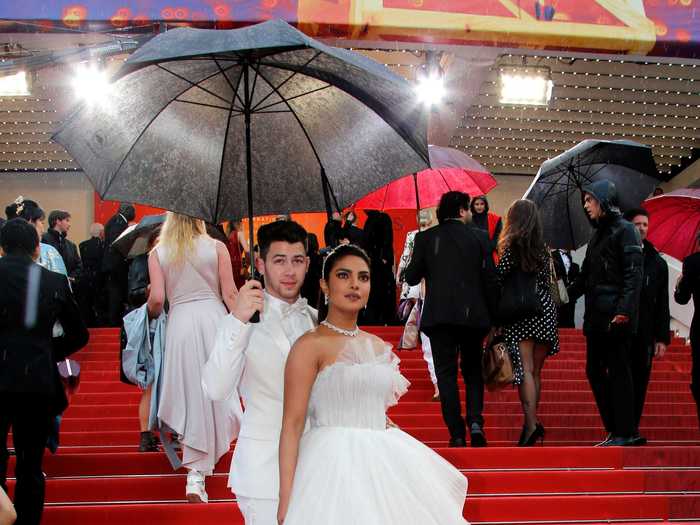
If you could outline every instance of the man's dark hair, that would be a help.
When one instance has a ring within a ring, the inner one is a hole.
[[[295,221],[276,221],[264,225],[260,227],[257,234],[258,242],[260,249],[260,257],[265,260],[272,243],[278,241],[290,243],[291,244],[302,243],[306,252],[308,245],[307,241],[308,235],[305,229]]]
[[[460,209],[469,210],[470,206],[470,196],[466,193],[458,191],[450,191],[443,194],[440,200],[437,211],[437,217],[439,222],[442,223],[446,220],[460,217]]]
[[[118,213],[124,216],[129,222],[134,220],[136,215],[135,209],[133,205],[125,203],[120,204]]]
[[[71,218],[71,214],[69,212],[61,210],[54,210],[50,212],[48,220],[50,228],[54,228],[57,222],[62,221],[66,219]]]
[[[623,216],[624,219],[631,222],[635,217],[641,215],[649,218],[649,213],[646,209],[639,207],[641,208],[633,208],[626,211]]]
[[[2,235],[0,243],[5,254],[10,255],[21,255],[32,256],[39,244],[39,238],[36,228],[30,223],[22,218],[15,218],[6,222],[2,229]]]

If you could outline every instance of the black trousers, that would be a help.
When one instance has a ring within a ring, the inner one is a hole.
[[[630,355],[630,366],[632,375],[634,392],[635,416],[635,430],[638,431],[640,422],[642,415],[653,363],[654,344],[653,340],[646,340],[636,335],[633,339]]]
[[[691,355],[692,359],[691,376],[691,383],[690,388],[696,404],[699,428],[700,426],[700,339],[696,340],[691,340]]]
[[[42,469],[42,463],[50,426],[50,404],[47,396],[41,394],[0,392],[0,484],[6,492],[8,457],[6,444],[9,431],[12,427],[13,439],[16,456],[14,505],[18,516],[15,525],[39,525],[43,513],[45,481]]]
[[[107,278],[106,287],[108,300],[107,309],[108,316],[107,321],[109,326],[113,327],[120,326],[125,312],[125,307],[127,300],[128,282],[117,276],[111,275]]]
[[[482,354],[482,343],[487,331],[451,325],[443,325],[434,327],[427,327],[423,330],[430,339],[441,404],[442,414],[452,439],[465,438],[467,432],[464,419],[461,414],[461,403],[458,386],[458,372],[460,368],[466,387],[467,418],[466,422],[470,427],[474,422],[483,427],[484,381],[483,383],[481,358]]]
[[[610,332],[586,333],[587,343],[587,357],[586,372],[598,409],[606,430],[616,437],[631,437],[635,431],[635,396],[630,361],[632,339],[628,333],[623,329],[613,327]]]

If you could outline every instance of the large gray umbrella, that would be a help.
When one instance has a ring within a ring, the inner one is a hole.
[[[661,180],[650,147],[636,142],[623,140],[608,141],[602,140],[585,140],[558,156],[548,160],[542,164],[536,177],[524,196],[538,204],[542,215],[545,239],[551,248],[574,249],[587,244],[592,234],[592,227],[582,207],[581,188],[597,180],[603,179],[612,181],[617,189],[619,205],[622,211],[639,206],[649,195]]]
[[[254,26],[228,31],[185,28],[173,29],[149,41],[128,59],[104,102],[80,107],[54,136],[77,161],[102,198],[144,203],[214,222],[253,215],[323,210],[331,199],[341,208],[399,176],[428,167],[426,110],[416,102],[410,84],[381,65],[352,51],[330,47],[314,40],[281,21],[271,21]]]

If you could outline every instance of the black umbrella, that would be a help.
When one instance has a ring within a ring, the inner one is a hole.
[[[582,207],[581,188],[592,182],[603,179],[612,181],[617,189],[619,204],[622,211],[639,206],[661,181],[650,147],[636,142],[623,140],[612,141],[594,140],[585,140],[574,147],[542,164],[536,177],[524,196],[538,204],[542,214],[545,239],[551,248],[574,249],[587,244],[592,234],[592,227]]]
[[[110,245],[127,258],[133,258],[139,255],[146,253],[148,249],[149,240],[153,234],[160,229],[165,220],[165,213],[158,215],[151,215],[143,217],[139,223],[131,225]]]
[[[148,250],[149,241],[152,235],[160,230],[166,219],[166,214],[144,216],[138,224],[131,225],[112,243],[112,247],[119,251],[125,258],[133,258],[146,253]],[[207,234],[213,238],[225,243],[227,242],[227,238],[225,234],[219,227],[207,223],[206,228]]]
[[[174,29],[152,39],[129,58],[103,102],[82,106],[53,137],[69,151],[103,199],[140,202],[215,222],[259,214],[330,209],[331,198],[337,208],[343,208],[373,190],[402,175],[428,168],[426,109],[417,103],[409,83],[383,66],[359,54],[319,43],[279,20],[235,30]]]

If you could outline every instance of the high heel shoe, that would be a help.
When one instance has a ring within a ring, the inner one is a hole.
[[[541,422],[537,422],[536,425],[536,426],[539,430],[541,434],[542,440],[542,442],[545,435],[545,428],[542,424]]]
[[[538,439],[543,443],[544,437],[544,427],[540,424],[536,424],[535,430],[528,436],[526,436],[527,429],[526,425],[523,429],[523,432],[519,441],[518,444],[519,447],[530,447],[535,445]]]

